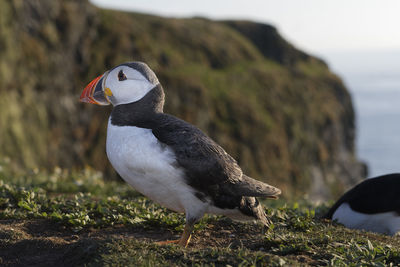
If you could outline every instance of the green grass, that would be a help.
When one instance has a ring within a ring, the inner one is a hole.
[[[160,246],[155,241],[177,238],[183,229],[184,216],[167,210],[141,196],[124,183],[117,181],[105,183],[101,173],[89,169],[70,171],[57,168],[52,172],[33,171],[27,174],[13,174],[7,168],[7,163],[1,162],[0,167],[0,252],[0,263],[9,264],[17,263],[25,264],[40,252],[44,255],[41,259],[45,265],[55,264],[61,259],[71,265],[106,266],[112,265],[129,266],[157,266],[161,265],[176,266],[190,265],[201,266],[282,266],[305,265],[354,266],[384,266],[400,264],[400,238],[346,229],[341,226],[319,219],[320,215],[327,211],[327,205],[314,205],[305,200],[287,203],[283,200],[265,202],[270,217],[273,223],[270,230],[256,224],[234,222],[224,217],[206,215],[196,226],[190,247],[184,249],[174,245]],[[53,256],[45,259],[47,252]]]

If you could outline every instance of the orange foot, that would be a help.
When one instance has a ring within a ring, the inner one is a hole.
[[[156,242],[156,244],[161,245],[176,244],[178,244],[180,240],[180,239],[176,240],[168,240]]]
[[[191,237],[191,233],[193,229],[194,222],[190,223],[186,223],[183,234],[179,240],[171,240],[155,242],[159,245],[176,244],[177,244],[185,248],[187,247],[190,241]]]

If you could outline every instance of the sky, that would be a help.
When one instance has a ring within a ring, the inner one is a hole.
[[[200,1],[180,0],[137,0],[133,1],[123,0],[90,0],[95,4],[101,7],[128,10],[171,17],[185,17],[200,16],[215,19],[245,19],[273,24],[285,38],[299,48],[313,54],[324,54],[332,51],[355,50],[360,51],[383,50],[400,50],[400,0],[394,0],[273,0],[236,0],[204,0]]]

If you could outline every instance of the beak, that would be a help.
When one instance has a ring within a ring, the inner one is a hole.
[[[84,89],[80,97],[80,101],[83,102],[95,104],[100,105],[109,105],[110,103],[108,96],[110,96],[111,90],[107,88],[107,96],[105,93],[105,81],[108,75],[108,71],[101,75],[99,76],[89,83]]]

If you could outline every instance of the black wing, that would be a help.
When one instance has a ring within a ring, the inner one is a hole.
[[[354,187],[344,194],[332,207],[325,216],[327,218],[331,218],[338,207],[343,203],[348,203],[353,210],[359,212],[366,214],[373,214],[387,212],[396,212],[400,214],[400,174],[390,174],[374,178],[365,180]]]
[[[159,141],[169,146],[174,150],[178,164],[185,170],[189,185],[208,195],[213,197],[214,201],[222,203],[221,206],[226,206],[239,200],[243,196],[258,196],[272,198],[276,198],[281,192],[279,189],[244,175],[241,169],[235,160],[220,146],[196,127],[182,120],[167,114],[160,114],[157,120],[157,124],[152,127],[152,132]]]
[[[243,173],[236,161],[221,147],[196,127],[184,121],[170,115],[164,114],[159,119],[157,126],[152,129],[154,136],[161,142],[169,146],[174,150],[178,164],[185,169],[190,185],[200,189],[207,189],[203,187],[211,187],[224,184],[237,184],[242,178]]]

